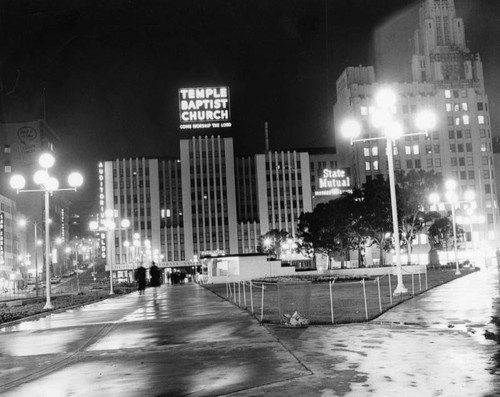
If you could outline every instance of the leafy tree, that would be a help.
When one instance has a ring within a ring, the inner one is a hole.
[[[437,250],[444,251],[449,251],[449,248],[454,248],[453,221],[449,216],[444,217],[440,216],[435,219],[433,223],[428,229],[428,234],[429,240],[431,247]],[[464,235],[464,231],[460,225],[456,225],[457,244],[457,248]]]
[[[281,258],[281,250],[282,244],[286,241],[289,236],[289,233],[283,230],[273,229],[259,237],[259,242],[257,248],[258,252],[267,254],[269,256],[279,259]]]
[[[379,247],[380,253],[380,265],[384,265],[384,251],[391,249],[391,242],[386,236],[393,231],[392,222],[391,201],[389,183],[384,179],[382,175],[378,175],[376,178],[366,182],[362,190],[362,216],[360,221],[357,226],[359,232],[370,239],[371,245],[375,244]]]
[[[315,251],[323,253],[327,255],[330,263],[331,259],[335,257],[340,259],[341,267],[344,267],[344,261],[349,257],[349,250],[361,239],[355,232],[355,226],[360,217],[359,204],[352,195],[345,194],[337,199],[317,205],[311,213],[303,213],[299,219],[298,231],[297,235],[301,242],[301,247],[313,247]]]
[[[407,173],[401,172],[397,173],[396,177],[397,183],[397,199],[398,217],[401,239],[401,243],[407,246],[408,258],[408,264],[411,264],[411,254],[413,246],[413,241],[418,233],[422,231],[426,224],[426,216],[424,209],[430,193],[437,190],[442,184],[442,177],[432,171],[419,170],[419,171],[412,170]]]

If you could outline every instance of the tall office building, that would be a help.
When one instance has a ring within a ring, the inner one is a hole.
[[[386,84],[397,93],[396,115],[404,124],[405,134],[418,132],[414,123],[414,117],[420,109],[431,109],[437,114],[438,125],[426,135],[405,136],[396,141],[393,149],[395,170],[432,170],[443,175],[444,179],[453,178],[458,182],[460,194],[471,188],[476,192],[476,213],[484,216],[486,223],[474,224],[468,238],[487,248],[495,247],[499,220],[492,147],[492,134],[490,122],[489,109],[480,57],[467,49],[463,21],[457,17],[453,0],[426,0],[421,5],[419,12],[419,26],[414,35],[414,54],[411,60],[413,81],[408,83],[395,83]],[[354,183],[358,186],[378,174],[387,175],[386,140],[373,140],[352,144],[339,134],[341,124],[347,117],[359,119],[362,127],[362,138],[369,138],[381,135],[370,123],[370,116],[374,107],[373,96],[381,84],[377,82],[373,67],[348,67],[337,80],[337,102],[334,108],[337,151],[339,155],[339,165],[351,168]],[[469,241],[467,246],[472,246],[473,242]]]
[[[189,139],[180,139],[180,159],[139,158],[105,161],[99,164],[99,201],[101,225],[105,225],[106,216],[111,216],[116,226],[125,218],[130,221],[130,227],[99,231],[101,259],[105,259],[109,270],[111,265],[119,278],[129,278],[137,262],[157,261],[160,267],[173,267],[190,266],[200,257],[213,255],[256,254],[260,236],[273,229],[285,230],[291,235],[296,235],[298,220],[301,214],[312,210],[309,154],[305,151],[278,151],[241,158],[234,158],[232,138],[216,136],[196,136]]]

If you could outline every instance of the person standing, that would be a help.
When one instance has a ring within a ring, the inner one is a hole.
[[[151,286],[154,287],[159,287],[160,285],[160,273],[159,269],[155,263],[156,262],[152,261],[152,264],[149,270],[151,279]]]
[[[135,273],[135,278],[138,283],[138,288],[140,296],[141,295],[143,295],[146,287],[146,270],[143,266],[141,262],[139,266],[136,270]]]

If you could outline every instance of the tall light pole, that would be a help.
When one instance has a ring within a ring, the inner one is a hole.
[[[400,136],[427,135],[428,130],[434,128],[436,121],[435,114],[428,110],[421,110],[416,116],[415,121],[417,129],[423,131],[418,133],[403,134],[403,126],[393,118],[396,111],[396,95],[391,89],[383,87],[375,94],[375,107],[371,113],[371,121],[374,128],[382,132],[383,136],[362,138],[358,138],[362,131],[361,125],[356,119],[349,119],[344,122],[341,127],[342,133],[351,140],[351,145],[355,142],[361,142],[377,140],[385,140],[387,153],[392,217],[394,243],[395,247],[397,275],[397,286],[393,294],[398,295],[404,294],[408,291],[403,282],[401,259],[401,251],[399,233],[399,226],[397,208],[393,153],[394,143]]]
[[[10,180],[11,187],[17,190],[17,193],[30,192],[42,192],[44,195],[45,219],[45,256],[46,278],[46,303],[43,309],[52,309],[51,296],[50,271],[50,230],[49,225],[50,221],[49,213],[50,207],[49,199],[50,195],[57,191],[76,191],[78,187],[83,184],[83,178],[81,174],[75,172],[68,175],[68,183],[72,188],[59,188],[59,181],[54,177],[50,176],[48,171],[55,163],[55,157],[50,153],[43,153],[39,158],[39,164],[41,168],[34,173],[33,177],[35,184],[39,186],[39,189],[24,189],[26,182],[25,178],[21,175],[17,174],[13,175]]]
[[[454,242],[454,254],[456,269],[456,276],[461,274],[459,267],[457,245],[456,218],[456,213],[455,208],[457,204],[464,203],[472,203],[475,198],[475,192],[471,190],[467,190],[464,194],[464,199],[460,201],[457,192],[456,194],[457,183],[454,179],[450,179],[445,182],[445,190],[446,188],[445,197],[446,203],[450,204],[451,208],[452,216],[453,238]],[[429,201],[433,204],[438,204],[440,201],[440,196],[436,193],[432,193],[429,197]]]
[[[92,231],[108,232],[112,232],[112,242],[114,248],[115,240],[115,230],[127,230],[130,226],[130,221],[127,219],[121,219],[120,224],[121,227],[117,228],[114,219],[114,211],[110,209],[105,211],[105,218],[100,225],[95,221],[90,222],[89,227]],[[114,259],[112,256],[109,260],[110,272],[110,290],[109,295],[114,295],[113,282],[113,265]]]

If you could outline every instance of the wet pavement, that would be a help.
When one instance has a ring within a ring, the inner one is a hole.
[[[487,269],[442,286],[398,306],[371,323],[336,326],[314,326],[304,329],[290,329],[271,325],[261,326],[250,315],[195,284],[148,289],[144,296],[133,293],[65,312],[53,314],[35,321],[27,321],[0,329],[0,395],[5,396],[258,396],[390,396],[403,394],[410,396],[500,396],[500,332],[491,317],[500,316],[499,281],[497,269]]]

